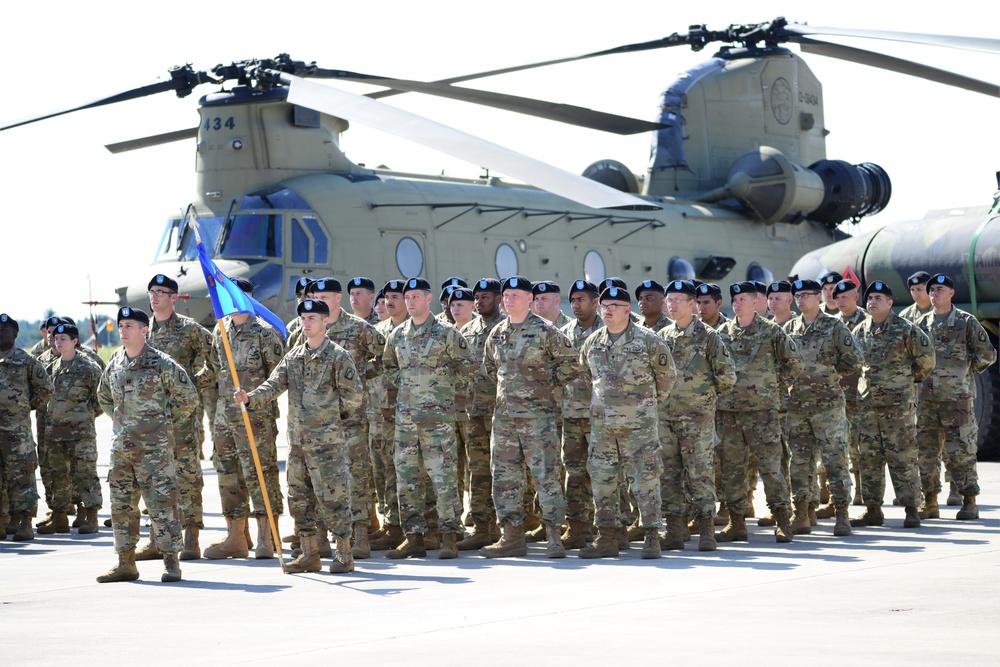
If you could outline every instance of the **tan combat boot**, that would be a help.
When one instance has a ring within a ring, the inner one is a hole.
[[[865,511],[857,518],[851,520],[850,522],[853,527],[880,526],[884,525],[884,516],[880,506],[868,506]]]
[[[214,543],[204,550],[203,556],[208,559],[247,558],[249,550],[246,539],[246,530],[247,520],[227,517],[227,535],[222,541]]]
[[[62,511],[54,511],[51,516],[51,520],[47,524],[37,526],[37,534],[71,533],[71,529],[67,513]]]
[[[26,541],[33,540],[35,536],[32,526],[32,517],[30,512],[23,511],[18,514],[19,521],[13,534],[13,541]]]
[[[539,526],[529,531],[525,531],[525,542],[542,542],[547,540],[547,530],[545,524],[540,524]]]
[[[836,506],[836,520],[833,532],[833,535],[839,537],[848,536],[852,534],[848,510],[848,505],[845,503]]]
[[[640,554],[641,559],[657,559],[661,557],[661,548],[657,528],[645,528],[644,542]],[[679,521],[683,522],[683,517],[678,517]]]
[[[547,538],[546,553],[547,557],[551,559],[566,557],[566,550],[562,542],[560,532],[560,526],[553,524],[547,524],[546,529]]]
[[[437,525],[433,526],[429,526],[427,532],[423,536],[425,548],[429,550],[435,550],[440,547],[441,537],[440,527]]]
[[[683,550],[685,545],[684,534],[684,522],[683,517],[672,515],[666,516],[666,530],[664,536],[660,541],[660,546],[662,550]]]
[[[355,567],[353,555],[351,550],[350,537],[338,537],[336,539],[336,550],[329,568],[330,573],[348,573],[354,571]]]
[[[329,530],[324,522],[317,522],[316,530],[317,542],[317,547],[318,553],[321,558],[329,558],[333,556],[333,548],[329,540]]]
[[[244,537],[248,550],[254,548],[254,544],[252,538],[249,526],[249,521],[244,519],[244,527],[243,531],[244,533]]]
[[[133,549],[128,551],[118,554],[118,564],[106,573],[97,577],[97,583],[107,583],[127,581],[133,581],[139,579],[139,572],[135,564],[135,550]]]
[[[637,516],[633,522],[627,528],[627,535],[630,542],[635,541],[644,540],[646,533],[645,529],[640,524],[640,518]]]
[[[599,527],[597,537],[592,544],[581,549],[579,555],[580,558],[589,559],[615,557],[619,556],[619,541],[618,537],[619,529],[613,526],[611,527]]]
[[[255,550],[255,559],[267,559],[274,558],[275,552],[273,537],[270,528],[270,522],[267,515],[261,515],[256,517],[258,536],[257,538],[258,544]]]
[[[443,533],[441,541],[440,548],[438,555],[438,559],[452,559],[457,558],[458,553],[457,542],[457,533]]]
[[[151,534],[149,541],[136,551],[135,559],[138,561],[159,560],[163,557],[160,551],[157,547]]]
[[[860,475],[859,471],[854,471],[853,473],[854,485],[854,496],[852,501],[852,505],[857,506],[862,506],[864,505],[861,487]]]
[[[178,582],[182,580],[181,570],[179,564],[177,553],[164,553],[163,557],[164,567],[164,571],[161,576],[161,582],[167,583],[172,582]]]
[[[630,549],[630,540],[628,536],[628,530],[627,525],[623,524],[616,528],[617,541],[618,547],[620,551]]]
[[[426,550],[424,535],[419,533],[412,533],[406,535],[405,539],[401,545],[395,549],[387,551],[386,557],[390,559],[403,559],[411,557],[426,557]]]
[[[754,495],[754,489],[748,489],[748,508],[744,518],[755,518]]]
[[[78,530],[79,534],[94,534],[99,532],[99,527],[98,508],[92,508],[88,507],[86,510],[85,520]]]
[[[975,494],[965,494],[963,497],[962,507],[958,512],[956,516],[956,520],[975,520],[979,518],[979,513]]]
[[[472,534],[468,537],[462,540],[457,542],[457,549],[460,551],[477,550],[492,543],[490,525],[482,523],[475,523]]]
[[[507,523],[503,527],[503,533],[499,541],[494,544],[484,547],[480,551],[480,555],[489,558],[527,556],[527,548],[524,533],[522,527]]]
[[[313,572],[319,572],[322,568],[321,560],[318,552],[317,537],[313,535],[311,536],[303,537],[299,540],[301,545],[301,554],[284,566],[286,574]]]
[[[813,513],[817,519],[827,519],[836,517],[837,510],[836,506],[833,502],[829,502],[816,509]]]
[[[76,504],[76,517],[71,524],[72,528],[80,528],[85,524],[86,520],[86,509],[82,502]]]
[[[699,526],[700,530],[698,548],[699,551],[713,551],[717,549],[717,543],[713,524],[712,517],[703,517],[699,519]]]
[[[809,516],[809,512],[808,501],[800,500],[795,502],[795,508],[794,519],[791,528],[793,535],[807,535],[811,533],[811,524]]]
[[[728,525],[730,517],[729,509],[725,501],[721,501],[720,504],[718,514],[714,517],[713,524],[716,526],[724,526]]]
[[[371,549],[368,534],[369,525],[364,522],[357,522],[353,524],[353,537],[352,554],[355,559],[365,559],[370,557],[371,553]]]
[[[920,527],[921,523],[920,522],[919,514],[916,507],[911,505],[905,507],[905,516],[903,526],[905,528],[913,528]]]
[[[772,527],[776,525],[776,521],[772,513],[769,513],[763,517],[762,517],[757,520],[757,525],[763,527]]]
[[[532,508],[525,511],[525,516],[521,526],[523,530],[526,534],[535,530],[542,526],[540,517],[536,514]]]
[[[924,501],[919,508],[918,513],[920,519],[936,519],[940,518],[940,512],[937,498],[937,494],[926,494]]]
[[[402,543],[405,537],[399,525],[387,525],[385,528],[385,534],[383,537],[370,541],[369,549],[378,551],[397,548]]]
[[[748,541],[748,534],[744,516],[733,511],[729,511],[729,520],[726,526],[716,536],[717,542]]]
[[[785,507],[773,508],[773,512],[776,522],[775,533],[776,543],[790,543],[793,539],[793,533],[791,523],[791,518],[789,508]]]
[[[179,555],[179,560],[196,560],[201,558],[201,551],[199,543],[199,537],[200,529],[195,523],[184,527],[184,543],[183,548]]]
[[[562,544],[565,549],[579,549],[586,546],[587,542],[586,538],[588,533],[587,526],[585,522],[573,520],[569,520],[567,529],[561,537]]]
[[[953,482],[949,482],[949,492],[946,501],[946,506],[957,506],[963,504],[963,496],[959,493],[956,484]]]

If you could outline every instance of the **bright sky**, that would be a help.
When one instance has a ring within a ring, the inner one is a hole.
[[[642,0],[619,4],[567,2],[438,2],[319,3],[301,7],[253,0],[239,3],[173,2],[156,12],[135,2],[14,4],[4,9],[5,31],[0,50],[7,76],[0,121],[13,121],[158,81],[170,66],[187,63],[206,70],[218,63],[284,53],[325,66],[424,81],[659,38],[699,22],[718,30],[732,23],[756,23],[780,16],[814,25],[994,37],[995,21],[986,3],[954,1],[934,11],[913,11],[911,3],[846,1],[837,3],[738,2],[684,3]],[[169,93],[73,114],[0,133],[5,218],[0,263],[0,310],[22,320],[39,318],[48,307],[75,317],[85,316],[89,275],[95,300],[115,301],[114,288],[152,275],[149,265],[167,216],[183,210],[194,194],[194,141],[182,142],[113,156],[104,144],[190,127],[197,123],[196,100],[213,89],[204,85],[183,101]],[[922,217],[927,210],[990,204],[1000,166],[1000,134],[993,128],[1000,100],[903,76],[816,56],[806,58],[824,86],[829,158],[882,164],[894,182],[891,205],[865,227]],[[585,61],[483,80],[469,85],[654,120],[659,92],[680,73],[714,53],[712,46],[698,54],[683,47]],[[596,160],[612,157],[643,174],[649,151],[649,136],[620,137],[450,101],[409,94],[390,99],[391,103],[577,173]],[[475,177],[482,172],[478,167],[355,125],[344,136],[342,145],[352,160],[401,170]],[[915,60],[989,81],[1000,80],[998,55],[862,40],[830,40]]]

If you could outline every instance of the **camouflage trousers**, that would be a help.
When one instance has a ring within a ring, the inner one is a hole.
[[[163,553],[178,553],[183,548],[175,465],[172,448],[161,442],[138,444],[124,449],[112,449],[108,479],[110,494],[112,522],[116,553],[123,553],[135,549],[140,537],[140,511],[138,503],[141,495],[151,520],[150,538]]]
[[[199,445],[205,442],[204,416],[207,416],[209,426],[214,425],[216,414],[216,410],[218,399],[218,388],[217,383],[213,382],[206,385],[199,386],[198,390],[200,401],[199,411],[197,413],[198,425],[198,429],[200,436]]]
[[[860,473],[862,497],[866,506],[878,506],[883,503],[885,489],[885,468],[887,464],[896,495],[903,506],[916,506],[922,500],[916,443],[916,422],[913,405],[905,406],[862,406],[859,433],[861,460]]]
[[[941,402],[933,401],[920,401],[917,413],[917,444],[921,486],[924,494],[939,494],[942,488],[940,471],[943,454],[946,469],[961,495],[978,495],[980,491],[976,462],[978,430],[973,411],[973,399],[962,401]]]
[[[848,445],[850,468],[850,473],[857,473],[860,468],[860,462],[861,458],[860,449],[859,427],[861,416],[859,403],[856,401],[846,401],[845,410],[849,426]]]
[[[397,489],[401,524],[405,534],[426,533],[428,526],[425,516],[427,509],[427,487],[424,481],[424,475],[429,476],[436,498],[440,530],[444,533],[458,533],[464,531],[460,519],[462,507],[458,492],[458,474],[456,445],[454,437],[454,422],[418,423],[397,420],[395,427],[395,442],[394,459],[397,475]]]
[[[662,457],[656,429],[615,428],[606,426],[601,420],[591,419],[591,439],[588,462],[593,488],[596,520],[596,524],[600,529],[616,526],[622,522],[620,498],[620,479],[623,475],[628,488],[635,497],[638,509],[640,525],[645,528],[657,528],[662,525],[661,508],[660,481],[662,470]]]
[[[556,419],[552,417],[524,418],[513,418],[505,416],[493,416],[491,437],[491,464],[493,499],[499,523],[521,525],[525,515],[525,503],[530,501],[525,495],[525,470],[532,476],[538,494],[542,521],[549,524],[562,525],[566,507],[562,483],[563,473]]]
[[[660,477],[661,501],[662,513],[666,516],[686,516],[691,510],[697,518],[714,517],[716,512],[715,461],[715,423],[713,414],[705,414],[682,420],[661,419],[657,428],[662,449],[663,472]]]
[[[377,509],[384,519],[387,525],[399,526],[400,524],[396,469],[393,459],[395,428],[394,411],[386,410],[386,415],[381,416],[371,424],[369,437],[374,483],[378,505]]]
[[[43,493],[47,507],[53,507],[52,497],[53,479],[54,473],[49,458],[49,451],[46,445],[46,426],[47,408],[43,407],[35,411],[36,433],[37,445],[35,446],[36,452],[36,466],[42,482]]]
[[[36,446],[31,436],[30,423],[26,423],[22,428],[9,430],[0,428],[0,481],[6,490],[8,496],[7,503],[11,514],[24,511],[30,512],[31,516],[35,515],[39,498],[35,477],[37,462]]]
[[[456,415],[456,419],[454,431],[454,436],[456,444],[458,477],[458,493],[463,512],[464,510],[464,498],[469,485],[469,476],[467,451],[468,443],[470,436],[470,425],[468,415],[463,412]]]
[[[347,442],[349,457],[349,465],[351,477],[350,498],[352,522],[370,522],[372,465],[368,444],[369,434],[368,421],[360,419],[352,419],[342,423]]]
[[[65,511],[72,509],[74,504],[79,502],[90,508],[102,508],[102,492],[97,472],[97,445],[95,437],[77,440],[49,441],[49,459],[53,474],[50,508]]]
[[[722,444],[722,473],[723,485],[721,497],[730,509],[738,514],[746,515],[748,507],[748,489],[747,472],[751,453],[755,457],[760,475],[763,481],[767,506],[772,512],[778,508],[787,508],[790,502],[787,478],[782,470],[782,428],[777,409],[740,412],[718,411],[717,416]]]
[[[204,484],[200,458],[200,449],[196,419],[193,415],[192,418],[181,423],[173,423],[174,445],[174,454],[180,503],[182,526],[196,526],[203,529],[203,488]]]
[[[566,519],[572,521],[579,521],[593,526],[595,517],[594,494],[588,464],[591,436],[591,426],[589,418],[564,418],[563,422],[562,439],[562,458],[565,470]]]
[[[242,420],[230,422],[223,415],[219,415],[214,425],[213,438],[214,443],[213,462],[216,469],[223,516],[236,519],[245,519],[251,515],[249,501],[253,501],[253,516],[266,516],[266,509],[247,434]],[[271,414],[252,414],[250,419],[268,497],[275,515],[279,515],[284,511],[278,474],[276,441],[276,428]]]
[[[470,416],[469,433],[466,449],[468,461],[469,480],[470,512],[476,525],[486,525],[496,520],[496,513],[492,493],[492,482],[490,448],[490,441],[492,426],[492,416]]]
[[[350,497],[351,478],[347,471],[348,452],[346,442],[339,433],[329,430],[319,434],[310,434],[310,439],[318,435],[322,438],[307,442],[289,443],[286,472],[289,510],[295,522],[295,532],[301,537],[317,535],[317,523],[322,523],[337,537],[349,537],[352,531]]]
[[[809,411],[799,410],[789,410],[787,417],[788,442],[791,453],[790,473],[792,498],[796,502],[818,502],[817,459],[820,459],[825,470],[831,498],[835,505],[850,504],[852,497],[852,484],[848,454],[848,438],[849,426],[843,404]]]

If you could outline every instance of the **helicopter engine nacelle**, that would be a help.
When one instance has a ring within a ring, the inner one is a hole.
[[[585,177],[617,190],[636,195],[639,191],[638,180],[628,167],[615,160],[602,160],[593,163],[586,168],[582,174]]]

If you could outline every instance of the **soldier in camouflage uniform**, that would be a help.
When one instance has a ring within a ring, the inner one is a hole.
[[[643,318],[642,326],[654,332],[658,332],[670,324],[670,320],[664,313],[664,287],[654,280],[643,280],[635,290],[636,301]]]
[[[705,324],[713,329],[718,330],[728,319],[721,311],[722,303],[723,302],[721,288],[716,283],[704,283],[696,288],[697,295],[696,299],[696,303],[699,319]]]
[[[563,474],[556,420],[558,410],[554,389],[568,383],[578,372],[575,349],[570,341],[547,321],[530,310],[532,298],[531,283],[522,276],[504,279],[501,287],[503,303],[509,316],[491,331],[486,341],[483,361],[487,375],[498,384],[491,436],[491,468],[493,480],[493,499],[503,534],[499,542],[480,550],[485,557],[524,556],[527,550],[523,529],[525,470],[529,470],[535,482],[548,539],[547,552],[551,558],[566,555],[561,540],[561,525],[565,517],[565,499],[562,487]]]
[[[825,314],[834,317],[840,312],[837,306],[833,296],[834,289],[837,283],[841,282],[844,278],[842,274],[835,272],[831,272],[822,277],[820,280],[822,295],[822,309]]]
[[[934,311],[923,316],[917,323],[931,338],[936,354],[936,365],[927,380],[921,385],[917,429],[917,440],[921,483],[925,500],[920,509],[921,518],[939,518],[937,495],[941,489],[940,469],[943,450],[945,466],[964,502],[956,517],[960,520],[979,519],[976,497],[980,491],[976,466],[978,428],[973,411],[974,375],[983,372],[997,360],[997,351],[992,345],[984,328],[974,316],[953,306],[952,301],[955,292],[951,278],[943,274],[936,274],[928,282],[928,292]]]
[[[409,319],[390,333],[384,349],[383,364],[389,385],[397,388],[394,461],[396,469],[400,516],[406,539],[398,548],[386,553],[389,558],[421,557],[427,555],[424,543],[426,502],[426,493],[420,471],[424,467],[431,478],[437,499],[441,533],[440,559],[457,558],[457,536],[461,531],[461,503],[458,493],[458,472],[454,430],[455,393],[461,374],[468,372],[474,362],[466,340],[456,329],[431,316],[430,307],[433,298],[429,282],[413,277],[406,282],[404,297]]]
[[[47,320],[43,319],[40,323],[39,328],[41,339],[32,346],[28,351],[30,355],[36,358],[41,355],[44,351],[50,347],[50,343],[48,339],[47,330]]]
[[[677,378],[665,407],[659,414],[659,436],[663,449],[663,473],[660,480],[662,507],[667,523],[667,533],[661,545],[668,550],[683,549],[686,535],[684,521],[689,509],[693,508],[699,532],[699,551],[710,551],[716,548],[713,521],[716,506],[715,467],[715,419],[717,396],[725,394],[735,386],[737,379],[735,365],[719,334],[692,315],[692,303],[695,299],[696,289],[690,281],[671,281],[666,288],[666,304],[672,323],[657,333],[667,343],[677,369]]]
[[[619,477],[624,476],[638,506],[640,516],[639,523],[646,536],[640,556],[645,559],[659,558],[661,553],[658,532],[662,525],[660,483],[662,460],[657,428],[658,407],[665,407],[676,375],[673,361],[666,342],[644,327],[635,325],[629,318],[631,299],[627,290],[611,287],[599,296],[604,326],[587,338],[580,350],[579,357],[584,376],[592,380],[591,437],[588,465],[594,491],[598,535],[591,547],[584,547],[579,554],[583,559],[617,556],[619,552],[617,526],[621,522],[620,509]]]
[[[46,430],[49,446],[49,460],[52,467],[52,515],[50,523],[37,527],[40,534],[70,533],[67,513],[73,506],[75,498],[79,498],[82,504],[80,512],[85,514],[85,521],[78,527],[81,534],[97,533],[98,529],[98,511],[102,505],[101,485],[97,473],[97,449],[95,420],[102,412],[97,396],[102,370],[77,351],[75,346],[79,339],[78,329],[73,325],[61,324],[55,329],[54,340],[60,356],[49,370],[53,385],[53,394],[46,413]]]
[[[348,282],[349,296],[349,301],[354,315],[374,326],[380,321],[374,308],[375,290],[374,282],[370,278],[364,277],[355,277]]]
[[[296,307],[305,341],[288,352],[265,382],[248,394],[243,390],[235,393],[235,400],[255,409],[265,408],[288,390],[289,447],[287,463],[288,500],[302,552],[285,567],[286,573],[321,571],[317,532],[319,521],[323,531],[331,530],[336,537],[336,552],[330,567],[331,573],[345,573],[355,570],[350,543],[351,525],[350,494],[351,477],[348,471],[348,448],[342,421],[362,409],[364,390],[350,353],[325,336],[329,307],[322,301],[305,300]]]
[[[841,376],[840,383],[844,392],[846,413],[850,428],[848,443],[852,476],[854,480],[855,490],[852,505],[863,505],[860,480],[860,451],[858,427],[860,420],[857,385],[860,377],[860,373],[851,373]],[[860,296],[859,286],[852,281],[846,279],[836,284],[834,291],[834,298],[840,311],[838,316],[851,332],[866,319],[868,313],[857,304]],[[827,511],[821,508],[817,513],[820,518],[828,518]]]
[[[496,514],[492,493],[492,479],[490,459],[490,437],[497,392],[495,380],[487,376],[481,363],[476,363],[470,373],[471,377],[467,387],[466,409],[469,416],[469,438],[467,442],[468,467],[470,480],[470,511],[473,521],[473,531],[471,535],[457,544],[459,550],[472,550],[479,549],[495,542],[499,537]],[[486,341],[493,329],[506,318],[499,310],[500,294],[500,281],[483,278],[473,285],[474,308],[478,316],[460,330],[467,340],[473,357],[478,361],[483,359]]]
[[[565,549],[578,549],[584,547],[594,525],[595,511],[592,483],[588,467],[591,432],[590,411],[592,388],[589,378],[582,374],[564,387],[562,403],[563,426],[562,439],[562,456],[566,473],[565,494],[566,500],[567,530],[561,537]],[[605,324],[598,314],[598,288],[591,282],[581,279],[575,281],[569,292],[571,307],[577,319],[561,329],[578,352],[585,340]]]
[[[450,277],[441,284],[441,292],[439,298],[439,302],[441,306],[441,312],[436,314],[437,319],[455,325],[454,319],[450,312],[449,305],[452,293],[456,287],[468,287],[467,282],[463,279],[456,277]]]
[[[885,487],[884,469],[887,463],[897,495],[905,508],[904,527],[920,527],[920,520],[916,507],[920,494],[916,441],[915,383],[923,382],[934,368],[935,358],[933,345],[925,333],[892,312],[892,290],[882,281],[873,281],[867,288],[864,295],[869,315],[854,331],[855,338],[865,357],[859,382],[860,408],[859,434],[861,455],[860,471],[865,512],[851,522],[852,526],[881,526],[885,522],[881,508]]]
[[[917,271],[907,279],[907,285],[914,303],[903,309],[898,316],[913,324],[917,324],[920,319],[934,310],[928,292],[928,285],[931,275],[925,271]]]
[[[562,329],[572,321],[561,309],[561,287],[553,281],[548,280],[532,283],[532,311],[551,323],[558,329]]]
[[[467,406],[469,374],[477,369],[481,363],[475,358],[473,364],[459,376],[459,383],[456,387],[455,416],[455,432],[458,472],[458,492],[460,503],[464,511],[464,500],[469,484],[468,462],[469,422]],[[448,309],[455,326],[459,331],[476,317],[474,310],[474,295],[470,288],[456,287],[452,292],[448,305]],[[471,514],[464,521],[464,525],[471,525]]]
[[[31,432],[30,411],[39,409],[46,404],[52,393],[52,386],[45,368],[40,361],[15,346],[19,327],[18,322],[4,313],[0,315],[0,488],[7,493],[6,503],[0,509],[0,531],[5,539],[9,522],[14,541],[33,540],[32,518],[36,515],[38,496],[34,473],[37,463],[36,451]]]
[[[780,391],[794,380],[802,370],[802,361],[793,342],[782,329],[757,315],[753,309],[756,298],[756,286],[745,282],[732,285],[730,291],[736,318],[726,323],[718,330],[736,365],[738,383],[732,392],[719,397],[717,407],[722,449],[723,494],[730,512],[729,524],[717,536],[718,541],[747,541],[747,532],[744,518],[748,507],[747,468],[751,452],[755,455],[764,485],[767,504],[776,521],[776,541],[790,542],[792,537],[789,515],[789,486],[781,465]]]
[[[816,460],[820,458],[826,471],[832,501],[836,509],[835,537],[851,534],[848,506],[851,501],[851,482],[848,448],[849,426],[846,415],[844,395],[839,377],[860,371],[864,359],[850,331],[840,320],[821,312],[821,288],[818,282],[811,280],[797,280],[792,283],[793,295],[801,314],[782,326],[795,345],[804,365],[791,386],[787,426],[789,447],[791,452],[791,483],[795,512],[792,529],[794,534],[811,534],[810,504],[816,502]]]
[[[113,355],[101,379],[98,396],[101,407],[113,420],[113,437],[109,478],[112,519],[118,565],[96,579],[100,583],[134,580],[139,576],[135,563],[135,550],[139,537],[140,515],[138,504],[140,493],[152,522],[150,532],[163,557],[165,568],[160,581],[169,582],[181,580],[178,553],[183,547],[171,425],[173,419],[192,416],[197,404],[197,393],[186,371],[167,355],[150,347],[145,341],[150,319],[142,310],[124,307],[119,310],[117,319],[122,345]]]
[[[153,317],[147,336],[147,343],[152,347],[167,354],[184,368],[197,387],[204,384],[203,377],[217,377],[219,360],[212,352],[212,334],[192,319],[175,313],[178,285],[176,281],[160,273],[151,279],[147,287]],[[203,436],[198,426],[199,405],[194,415],[173,422],[174,458],[177,471],[184,536],[184,548],[179,556],[181,560],[200,559],[199,531],[203,529],[202,504],[203,479],[200,457]],[[136,560],[148,560],[160,557],[152,540],[137,551]]]

